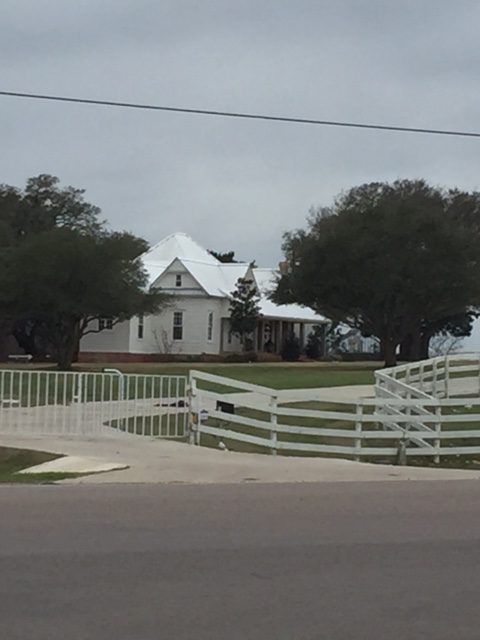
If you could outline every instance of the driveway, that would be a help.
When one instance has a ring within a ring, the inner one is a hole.
[[[185,443],[118,434],[114,437],[40,437],[0,436],[0,445],[48,451],[75,456],[84,456],[102,463],[110,462],[127,465],[128,469],[88,476],[64,482],[84,484],[127,483],[226,483],[264,482],[269,483],[310,482],[364,481],[427,480],[438,480],[480,478],[480,469],[476,471],[406,467],[364,463],[331,458],[288,457],[224,451],[190,445]]]
[[[85,433],[80,436],[25,436],[10,434],[0,434],[0,445],[48,451],[65,455],[88,458],[91,464],[100,465],[111,463],[128,467],[127,469],[83,477],[65,482],[83,484],[134,483],[262,483],[377,481],[412,480],[451,480],[480,478],[480,471],[410,467],[403,467],[350,461],[333,458],[292,457],[230,452],[189,445],[178,441],[154,439],[147,437],[134,436],[104,427],[99,435]],[[375,395],[372,385],[355,385],[343,387],[281,390],[279,400],[282,404],[306,400],[350,402]],[[249,392],[225,394],[225,400],[256,408],[264,404],[266,408],[270,400],[268,396]],[[205,397],[202,407],[209,408],[215,406],[215,401]],[[133,412],[136,405],[126,401],[122,410]],[[155,412],[160,413],[166,409],[155,405]]]

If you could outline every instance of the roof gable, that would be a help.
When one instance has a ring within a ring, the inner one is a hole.
[[[278,305],[272,302],[268,295],[275,287],[279,274],[276,269],[266,268],[253,268],[247,263],[222,263],[188,236],[182,233],[174,233],[155,245],[142,256],[144,266],[148,273],[150,286],[161,285],[162,276],[170,272],[184,268],[197,283],[207,296],[229,298],[234,290],[239,278],[253,277],[256,287],[260,294],[260,309],[263,316],[269,318],[277,318],[316,323],[325,321],[312,310],[295,304],[285,305]]]
[[[228,297],[233,290],[238,279],[244,276],[248,268],[248,264],[238,263],[221,263],[213,264],[180,258],[175,258],[171,263],[162,267],[155,279],[150,282],[151,286],[162,286],[162,280],[167,273],[178,272],[180,267],[187,271],[199,286],[207,295],[217,297]],[[177,292],[181,292],[180,288]]]
[[[194,260],[214,265],[220,264],[218,260],[186,234],[178,232],[168,236],[152,247],[143,255],[144,261],[148,263],[163,263],[168,265],[176,258]]]

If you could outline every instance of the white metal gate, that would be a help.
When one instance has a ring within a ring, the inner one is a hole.
[[[0,433],[19,434],[53,434],[74,435],[87,434],[108,435],[118,431],[143,436],[181,438],[186,435],[188,406],[187,393],[187,378],[183,376],[124,374],[117,370],[101,373],[89,373],[19,370],[0,370]]]

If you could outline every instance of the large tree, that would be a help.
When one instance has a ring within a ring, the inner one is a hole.
[[[23,235],[22,231],[23,225],[24,210],[22,194],[12,186],[0,185],[0,360],[6,357],[6,345],[7,339],[11,332],[17,310],[15,302],[15,292],[12,287],[11,270],[12,258],[15,248],[21,240]]]
[[[360,330],[364,336],[373,335],[379,338],[387,366],[395,364],[398,346],[410,336],[413,341],[420,340],[424,327],[445,327],[449,320],[469,313],[480,301],[480,247],[478,234],[466,220],[468,216],[459,214],[459,207],[452,204],[452,193],[430,186],[421,180],[415,181],[402,180],[392,184],[372,183],[357,187],[340,196],[331,208],[312,211],[307,229],[285,234],[283,246],[289,266],[288,272],[282,276],[273,297],[278,302],[294,301],[311,307],[335,321],[345,323]]]
[[[61,186],[58,178],[47,174],[43,174],[28,179],[24,190],[8,185],[0,185],[0,360],[6,356],[4,345],[9,334],[13,332],[19,343],[28,353],[36,354],[35,345],[44,340],[41,334],[43,330],[43,318],[23,315],[19,319],[18,314],[22,312],[16,296],[10,297],[6,277],[16,249],[33,235],[45,232],[57,228],[72,229],[82,234],[100,236],[106,233],[106,226],[104,221],[100,219],[100,209],[84,200],[84,191],[70,186],[65,187]],[[9,275],[8,281],[13,282]]]
[[[147,291],[147,276],[138,257],[148,247],[143,240],[126,233],[93,235],[66,228],[55,228],[49,231],[33,235],[19,246],[15,252],[11,271],[18,307],[27,316],[42,319],[42,334],[51,346],[60,369],[69,369],[81,338],[88,333],[98,331],[95,320],[101,317],[110,318],[114,324],[138,314],[156,313],[166,301],[166,296],[156,291]]]

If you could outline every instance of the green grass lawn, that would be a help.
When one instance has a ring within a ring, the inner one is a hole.
[[[278,425],[284,425],[341,430],[345,433],[345,438],[338,435],[305,435],[277,432],[277,442],[321,444],[333,446],[353,446],[355,436],[355,412],[356,408],[354,404],[313,401],[288,403],[284,407],[339,412],[351,415],[351,419],[317,418],[278,416]],[[480,468],[480,454],[444,455],[437,464],[431,456],[409,456],[408,465],[453,468],[476,469]],[[236,440],[232,438],[201,434],[201,445],[216,448],[220,440],[232,451],[271,454],[270,448],[256,444]],[[262,438],[270,439],[269,431],[245,424],[229,423],[227,413],[224,419],[209,418],[205,421],[207,425]],[[329,457],[353,459],[353,454],[323,453],[280,450],[277,455],[288,456]],[[480,446],[480,439],[464,438],[443,439],[440,443],[446,454],[449,447]],[[255,419],[268,423],[270,416],[267,410],[261,411],[239,406],[236,410],[236,415]],[[480,430],[480,422],[446,422],[443,427],[444,431],[460,431]],[[399,442],[395,439],[387,440],[381,438],[364,441],[364,446],[371,448],[396,448]],[[480,415],[480,407],[444,407],[445,415],[459,413]],[[362,456],[361,461],[392,464],[396,462],[396,456],[372,456]],[[378,425],[373,420],[369,423],[364,423],[364,430],[375,431]],[[364,415],[371,414],[374,406],[364,406]]]
[[[382,363],[376,362],[341,363],[337,362],[311,362],[289,363],[279,362],[277,363],[227,364],[211,363],[128,363],[83,364],[74,366],[74,371],[81,372],[101,372],[105,368],[114,368],[126,373],[187,376],[191,369],[199,370],[216,375],[228,377],[256,384],[272,387],[278,389],[305,388],[359,384],[374,384],[374,370],[382,367]],[[0,369],[31,370],[56,370],[54,365],[44,366],[40,365],[1,363]]]
[[[60,480],[73,477],[78,477],[79,474],[65,473],[48,473],[26,474],[18,474],[17,472],[21,470],[59,458],[59,455],[46,452],[6,447],[0,447],[0,483],[31,484],[36,484],[51,483]]]
[[[115,368],[126,374],[140,374],[137,378],[128,377],[123,382],[123,398],[183,398],[186,390],[186,377],[192,368],[215,375],[278,389],[308,388],[362,384],[374,384],[374,372],[378,365],[370,363],[257,363],[247,364],[159,363],[76,365],[73,371],[88,373],[101,373],[104,368]],[[47,367],[25,364],[16,365],[2,364],[0,369],[13,369],[15,374],[5,374],[1,383],[0,396],[20,399],[25,405],[27,396],[29,405],[46,404],[70,404],[77,394],[79,381],[72,375],[61,375],[54,379],[44,373],[55,370],[53,365]],[[84,376],[81,386],[81,396],[84,401],[120,400],[120,377],[113,375],[107,378],[100,376]],[[236,391],[234,387],[225,387],[200,380],[198,387],[223,393]],[[23,371],[38,371],[40,375],[30,379],[19,375]],[[153,375],[166,376],[163,380],[149,376]],[[181,378],[171,378],[167,376],[183,376]]]
[[[356,408],[355,404],[320,401],[288,402],[280,406],[290,409],[304,409],[347,414],[352,417],[348,419],[330,417],[318,418],[298,416],[278,416],[278,425],[286,425],[316,429],[333,429],[342,431],[345,436],[295,434],[278,431],[276,440],[280,443],[289,443],[320,444],[334,446],[353,446],[355,437],[355,416]],[[207,434],[201,434],[201,444],[211,447],[217,447],[220,439],[226,444],[227,448],[233,451],[264,453],[271,454],[270,448],[251,443],[239,441],[227,438],[220,438]],[[269,439],[270,435],[269,431],[245,424],[229,423],[227,413],[222,420],[209,417],[204,423],[210,426],[215,426],[245,434]],[[309,451],[305,451],[278,449],[278,455],[287,456],[330,457],[344,457],[348,459],[353,459],[354,455],[343,455],[328,453],[317,453]],[[244,407],[240,407],[235,410],[236,415],[251,418],[268,423],[271,417],[267,409],[263,411]],[[383,441],[369,440],[368,446],[390,446]],[[364,415],[373,413],[373,407],[364,406]],[[369,428],[375,429],[373,421]]]
[[[128,376],[122,381],[119,375],[87,375],[80,377],[74,372],[51,374],[52,369],[17,368],[12,370],[6,370],[0,367],[0,399],[15,399],[20,400],[21,405],[35,406],[49,404],[69,405],[80,397],[83,402],[104,401],[115,401],[123,399],[172,398],[184,398],[186,394],[186,377],[157,377],[149,375]],[[31,371],[35,372],[33,376],[27,375]],[[98,374],[98,370],[90,373]]]
[[[152,437],[160,437],[164,439],[185,439],[184,433],[186,429],[187,412],[186,410],[176,414],[162,415],[139,415],[116,419],[111,420],[108,425],[122,432]]]
[[[374,380],[373,372],[382,365],[378,363],[370,363],[281,363],[221,364],[188,363],[128,364],[110,365],[126,373],[138,373],[164,375],[188,375],[189,370],[193,369],[277,389],[306,388],[360,384],[373,384]],[[80,366],[79,370],[101,370],[103,367],[90,367]]]

